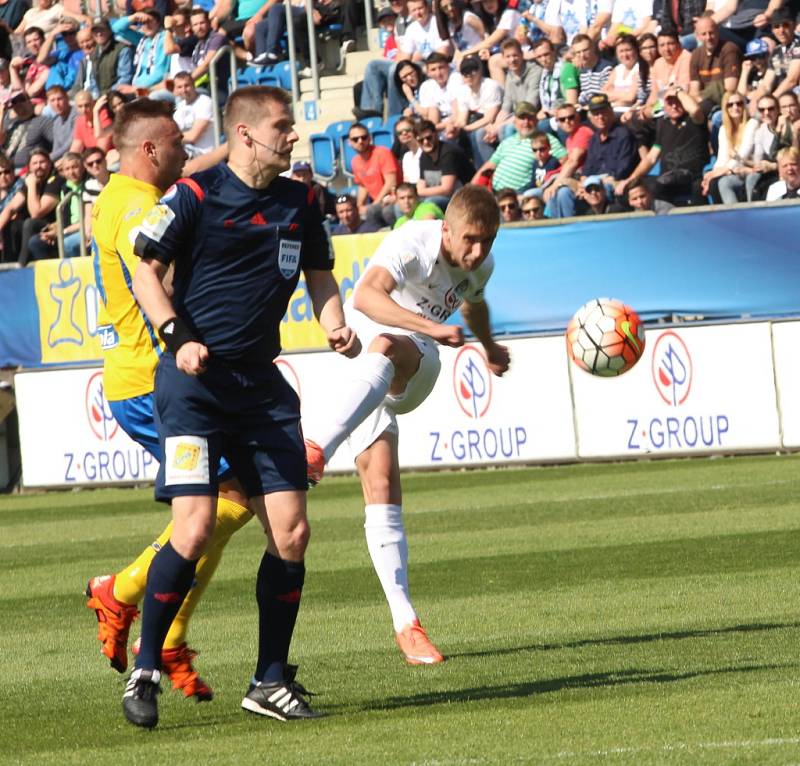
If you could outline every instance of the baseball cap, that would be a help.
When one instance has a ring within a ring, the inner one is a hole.
[[[293,163],[291,167],[291,172],[294,173],[312,170],[310,163],[305,161],[298,161]]]
[[[515,116],[531,115],[535,117],[537,113],[535,108],[530,102],[524,101],[518,102],[514,111]]]
[[[607,95],[603,93],[595,93],[588,99],[587,107],[590,112],[600,111],[610,107],[610,102]]]
[[[748,42],[745,49],[745,58],[753,58],[763,56],[769,54],[769,48],[765,41],[759,38],[760,39],[755,39]]]
[[[770,26],[778,26],[787,22],[794,23],[795,19],[790,10],[786,7],[782,7],[773,12],[770,18]]]
[[[92,22],[91,29],[92,31],[97,30],[110,30],[110,23],[108,19],[104,17],[96,19]]]
[[[378,11],[376,19],[379,23],[382,19],[391,17],[396,19],[397,13],[389,6],[384,6]]]
[[[592,175],[585,178],[582,183],[582,188],[586,189],[587,188],[592,185],[603,186],[603,182],[601,177],[597,175]]]

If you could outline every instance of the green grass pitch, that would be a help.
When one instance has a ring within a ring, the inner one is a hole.
[[[85,608],[82,590],[89,576],[115,571],[162,529],[168,515],[147,490],[105,490],[24,495],[0,498],[0,763],[121,765],[126,764],[415,764],[419,766],[466,766],[489,764],[782,764],[800,763],[800,698],[798,684],[800,637],[800,456],[765,456],[407,475],[404,480],[412,594],[425,626],[449,660],[438,667],[406,667],[394,646],[389,614],[365,548],[360,490],[353,477],[328,478],[308,498],[313,531],[303,603],[293,646],[301,683],[319,694],[312,702],[329,716],[319,721],[283,724],[250,716],[238,708],[256,659],[254,579],[264,540],[256,521],[234,537],[192,625],[190,643],[202,652],[196,664],[215,690],[215,701],[198,706],[166,688],[160,699],[161,725],[151,733],[132,728],[121,716],[122,679],[99,654],[94,615]]]

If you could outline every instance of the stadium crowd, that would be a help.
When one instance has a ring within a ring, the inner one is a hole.
[[[796,197],[800,183],[800,56],[794,0],[732,0],[704,5],[696,0],[539,0],[394,0],[375,11],[383,53],[370,62],[355,89],[355,121],[346,136],[353,153],[354,187],[336,195],[315,181],[309,163],[295,162],[291,175],[311,185],[335,235],[399,226],[408,219],[441,218],[453,193],[468,182],[492,188],[507,222],[642,210],[665,212],[674,206],[742,203]],[[274,0],[205,0],[193,6],[173,8],[166,0],[128,0],[118,16],[88,17],[67,2],[11,0],[0,5],[0,262],[21,264],[57,255],[56,208],[63,199],[63,254],[76,256],[90,241],[90,206],[118,162],[111,129],[115,110],[131,99],[145,97],[172,102],[189,158],[205,154],[215,146],[209,63],[221,46],[231,44],[241,67],[274,63],[286,56],[284,6]],[[341,27],[342,54],[355,49],[356,30],[365,17],[362,0],[315,0],[314,22],[322,31],[334,22]],[[376,116],[394,118],[394,146],[375,146],[365,121]],[[292,2],[300,55],[308,57],[305,4]],[[224,56],[216,70],[219,99],[227,97],[230,65]]]

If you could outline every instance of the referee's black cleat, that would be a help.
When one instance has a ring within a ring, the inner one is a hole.
[[[128,680],[123,698],[123,711],[127,720],[134,725],[146,728],[154,728],[158,722],[157,696],[160,692],[160,682],[161,674],[159,670],[147,670],[137,669],[131,675]]]
[[[281,721],[312,719],[322,717],[324,714],[311,709],[305,697],[314,695],[294,680],[297,666],[287,665],[286,680],[275,682],[250,684],[247,694],[243,699],[241,705],[244,710],[260,715],[271,717]]]

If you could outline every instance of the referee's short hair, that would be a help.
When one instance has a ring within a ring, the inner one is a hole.
[[[133,134],[141,123],[158,119],[172,119],[173,111],[173,105],[166,101],[153,100],[148,98],[138,98],[121,106],[116,112],[113,127],[113,136],[114,146],[119,150],[126,148],[133,142]]]
[[[467,222],[477,222],[487,230],[498,230],[500,223],[500,214],[499,207],[492,192],[483,185],[468,184],[459,189],[450,200],[445,215],[445,219],[451,226]]]
[[[223,121],[224,131],[229,140],[232,136],[234,127],[238,123],[245,123],[255,127],[268,113],[270,104],[278,104],[288,106],[292,103],[291,94],[280,87],[254,85],[240,88],[231,93],[225,105]]]

